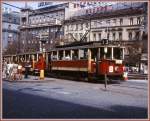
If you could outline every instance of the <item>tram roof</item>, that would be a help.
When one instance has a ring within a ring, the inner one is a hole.
[[[101,44],[103,43],[98,41],[94,41],[92,42],[73,42],[75,43],[59,46],[58,46],[55,48],[53,48],[48,51],[45,52],[48,52],[62,50],[74,50],[81,49],[92,48],[107,47],[114,47],[118,48],[116,47],[124,48],[126,48],[118,43],[105,44]],[[38,51],[36,52],[32,52],[24,53],[9,55],[2,55],[5,57],[9,57],[10,55],[10,57],[18,55],[21,55],[19,56],[23,55],[38,54],[43,52]]]
[[[95,41],[93,42],[77,42],[70,44],[66,45],[58,46],[57,47],[50,50],[50,51],[65,50],[69,50],[74,49],[72,50],[79,49],[92,48],[107,47],[116,47],[125,48],[125,47],[119,44],[112,43],[110,44],[102,44],[102,42],[96,41],[98,42]]]

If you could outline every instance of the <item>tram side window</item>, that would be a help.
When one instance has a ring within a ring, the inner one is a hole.
[[[73,50],[72,57],[73,60],[78,60],[78,50]]]
[[[94,59],[92,60],[96,61],[97,55],[97,50],[98,49],[94,48],[92,49],[91,50],[91,59]]]
[[[121,53],[122,53],[120,48],[114,48],[114,59],[121,59]]]
[[[64,60],[71,60],[70,54],[70,50],[66,50],[65,52],[65,56]]]
[[[54,51],[52,56],[51,59],[53,60],[57,60],[57,53],[58,52]]]
[[[59,60],[63,60],[63,51],[59,51]]]
[[[104,59],[104,47],[101,47],[100,50],[100,59]]]
[[[80,49],[80,59],[87,59],[88,55],[87,54],[87,49]]]

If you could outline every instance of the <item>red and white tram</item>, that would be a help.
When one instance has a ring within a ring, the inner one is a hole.
[[[55,72],[55,73],[72,75],[77,76],[90,77],[99,77],[103,78],[106,73],[109,78],[122,78],[124,70],[124,66],[123,62],[124,56],[124,47],[123,47],[116,45],[108,44],[104,44],[97,42],[89,42],[89,43],[77,45],[60,46],[54,49],[53,48],[49,54],[50,58],[49,63],[49,69],[51,73]]]

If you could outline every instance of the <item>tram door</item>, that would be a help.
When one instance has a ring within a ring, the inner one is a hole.
[[[96,76],[98,73],[98,65],[99,61],[98,63],[99,59],[99,53],[98,48],[92,48],[91,51],[92,55],[91,59],[94,61],[95,67],[94,65]]]

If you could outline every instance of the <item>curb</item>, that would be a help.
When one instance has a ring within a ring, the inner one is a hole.
[[[54,80],[16,80],[12,81],[10,80],[6,80],[4,79],[3,81],[11,82],[12,83],[41,83],[48,82],[52,82]]]
[[[144,83],[148,83],[148,80],[135,80],[137,79],[133,80],[135,79],[131,79],[127,81],[129,82],[133,82]]]

